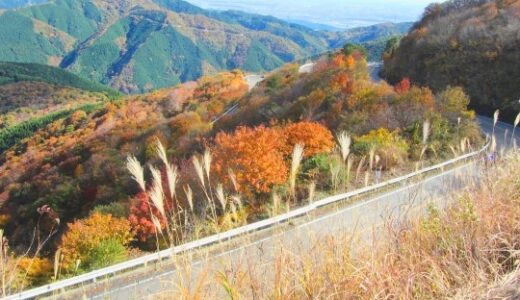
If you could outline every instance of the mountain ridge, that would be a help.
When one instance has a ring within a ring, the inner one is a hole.
[[[55,0],[47,3],[4,11],[0,16],[0,37],[4,42],[0,47],[0,60],[19,62],[33,62],[59,66],[85,78],[105,84],[127,93],[141,92],[170,86],[218,72],[238,68],[252,72],[270,71],[290,61],[316,55],[331,49],[340,47],[364,32],[328,32],[318,31],[271,17],[251,14],[235,11],[222,11],[206,10],[181,0],[138,0],[122,1],[84,0]],[[371,39],[404,33],[402,25],[367,29]]]

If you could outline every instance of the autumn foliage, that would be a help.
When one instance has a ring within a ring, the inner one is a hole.
[[[300,144],[304,146],[304,157],[310,157],[320,153],[330,152],[335,144],[333,136],[329,129],[319,123],[313,122],[299,122],[290,124],[282,128],[286,138],[286,145],[285,149],[286,153],[291,153],[296,144]]]
[[[130,223],[125,219],[97,213],[93,213],[92,215],[85,219],[78,220],[72,223],[68,224],[68,229],[61,242],[61,249],[63,257],[63,269],[67,271],[73,271],[79,259],[80,264],[88,262],[93,251],[103,242],[110,240],[115,240],[124,246],[128,245],[133,238],[131,232]]]
[[[166,228],[166,220],[162,217],[157,208],[152,205],[150,205],[150,201],[146,193],[140,191],[133,200],[133,204],[131,207],[130,215],[128,219],[131,225],[134,234],[135,234],[139,241],[145,242],[151,238],[154,238],[158,233],[156,227],[151,219],[151,213],[157,217],[162,229]]]
[[[20,259],[18,263],[18,268],[24,275],[26,283],[24,284],[36,284],[44,282],[50,277],[52,276],[53,270],[53,266],[50,260],[46,258],[36,257],[31,258],[25,257]]]
[[[252,192],[265,193],[270,191],[273,185],[285,183],[287,179],[288,165],[288,158],[292,152],[295,145],[300,144],[304,146],[304,156],[309,157],[321,153],[330,152],[334,145],[334,140],[331,132],[324,126],[315,122],[298,122],[279,127],[275,126],[269,128],[262,125],[255,128],[240,127],[232,134],[220,133],[216,136],[214,153],[215,157],[215,168],[220,177],[226,180],[230,168],[236,175],[238,184],[242,192],[247,194]]]
[[[214,153],[215,159],[215,169],[221,178],[226,178],[230,168],[236,175],[237,182],[241,191],[245,193],[251,193],[252,191],[263,192],[270,192],[272,185],[284,183],[287,179],[288,168],[285,162],[283,152],[279,150],[284,147],[284,141],[283,134],[279,130],[266,127],[262,125],[255,128],[240,127],[232,134],[221,132],[216,136]]]
[[[411,86],[410,80],[409,78],[405,78],[394,87],[396,92],[399,94],[402,94],[409,91]]]

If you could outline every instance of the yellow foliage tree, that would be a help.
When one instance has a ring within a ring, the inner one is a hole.
[[[98,213],[94,213],[85,219],[75,221],[75,222],[68,224],[68,229],[62,239],[60,247],[63,255],[63,260],[62,264],[64,271],[73,271],[77,262],[84,262],[88,260],[90,254],[103,242],[109,240],[115,240],[125,246],[129,244],[133,239],[131,232],[131,227],[128,220]]]
[[[41,283],[43,283],[51,278],[53,271],[53,264],[47,258],[33,257],[35,258],[24,257],[19,260],[18,268],[20,271],[21,280],[24,282],[24,285],[29,286]]]
[[[371,151],[375,151],[381,158],[381,165],[384,169],[401,163],[405,160],[408,154],[409,145],[403,138],[399,136],[398,132],[391,132],[385,128],[379,128],[381,129],[371,131],[367,134],[356,138],[353,147],[354,152],[356,152],[361,155],[368,155]]]

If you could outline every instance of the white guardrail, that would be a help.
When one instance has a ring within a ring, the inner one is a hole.
[[[353,191],[325,198],[308,205],[278,216],[257,222],[221,233],[210,236],[178,246],[121,263],[74,277],[56,282],[8,296],[4,299],[29,299],[41,296],[45,296],[69,287],[78,286],[82,284],[93,283],[100,279],[142,266],[169,258],[177,254],[206,246],[227,240],[248,233],[272,226],[285,221],[304,215],[321,207],[359,195],[370,192],[398,183],[403,182],[411,178],[431,171],[440,169],[463,160],[477,156],[484,152],[489,147],[490,143],[489,141],[482,149],[456,158],[400,177],[367,187]]]

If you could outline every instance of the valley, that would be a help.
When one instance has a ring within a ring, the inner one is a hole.
[[[317,31],[270,17],[234,11],[221,11],[205,10],[181,0],[131,0],[119,1],[113,6],[110,1],[72,0],[57,0],[52,2],[6,11],[0,15],[0,38],[3,42],[0,46],[0,61],[27,62],[54,65],[93,81],[108,85],[125,93],[137,93],[170,86],[227,70],[240,69],[251,72],[271,71],[289,62],[317,55],[326,51],[342,47],[346,42],[366,42],[386,39],[394,35],[402,35],[409,29],[411,23],[395,24],[389,23],[339,32]]]

